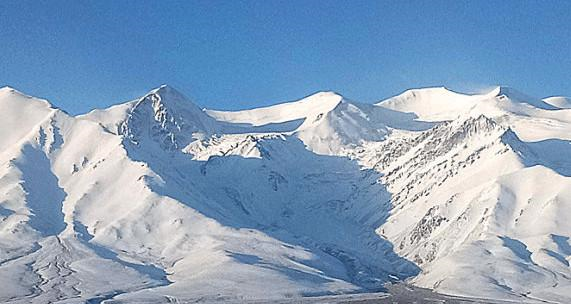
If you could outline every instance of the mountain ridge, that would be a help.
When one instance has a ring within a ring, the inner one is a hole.
[[[380,291],[389,282],[406,282],[441,292],[471,297],[530,302],[539,300],[566,303],[571,286],[569,239],[571,227],[562,216],[571,209],[571,143],[571,116],[566,109],[549,109],[522,94],[504,88],[484,94],[466,95],[439,88],[409,91],[374,105],[351,101],[334,92],[320,92],[294,102],[250,110],[232,112],[201,109],[173,88],[164,85],[130,102],[73,117],[31,97],[10,94],[11,87],[0,90],[4,119],[0,119],[0,262],[0,300],[15,303],[61,301],[125,303],[184,301],[222,302],[283,300],[305,296]]]

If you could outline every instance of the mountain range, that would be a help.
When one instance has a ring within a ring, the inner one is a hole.
[[[571,297],[571,99],[563,97],[535,98],[508,87],[498,87],[486,93],[466,95],[443,88],[414,89],[375,104],[355,102],[335,92],[319,92],[296,101],[243,111],[220,111],[200,108],[172,87],[162,86],[135,100],[74,117],[46,102],[5,86],[0,92],[0,303],[93,303],[262,302],[313,296],[383,292],[387,283],[404,283],[446,294],[516,302],[570,303]]]

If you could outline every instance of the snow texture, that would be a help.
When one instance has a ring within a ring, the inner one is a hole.
[[[74,117],[50,105],[47,101],[27,96],[11,88],[0,88],[0,287],[0,303],[107,303],[242,302],[287,301],[312,295],[331,300],[335,295],[384,291],[387,283],[404,282],[455,296],[522,302],[571,302],[571,112],[569,99],[559,97],[537,99],[503,86],[481,95],[465,95],[442,88],[415,89],[373,105],[351,101],[334,92],[320,92],[297,101],[236,112],[201,109],[170,86],[161,86],[136,100]]]

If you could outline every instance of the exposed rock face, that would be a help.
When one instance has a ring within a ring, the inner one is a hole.
[[[565,109],[553,109],[512,89],[500,88],[485,95],[464,95],[441,88],[413,90],[375,105],[356,103],[332,92],[320,92],[298,101],[264,108],[233,112],[202,110],[170,87],[163,86],[133,101],[74,118],[42,101],[5,88],[0,91],[0,266],[0,301],[27,302],[117,302],[268,301],[303,296],[380,290],[385,283],[404,281],[450,293],[518,301],[531,298],[568,303],[571,278],[569,266],[571,225],[565,216],[571,211],[571,115]]]

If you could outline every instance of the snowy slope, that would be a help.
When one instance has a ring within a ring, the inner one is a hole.
[[[544,102],[558,108],[564,109],[568,109],[571,108],[571,98],[559,96],[553,96],[555,97],[550,97],[543,99]]]
[[[355,147],[367,141],[381,141],[390,133],[390,129],[421,130],[429,128],[432,124],[428,122],[422,122],[416,121],[416,115],[399,112],[384,108],[348,100],[336,93],[330,92],[320,92],[300,100],[268,107],[234,112],[206,110],[206,113],[221,122],[239,124],[246,124],[254,126],[275,125],[282,123],[289,123],[290,129],[275,128],[270,131],[294,135],[301,139],[312,151],[322,154],[339,154],[346,146]],[[250,132],[256,132],[253,128]]]
[[[478,101],[458,114],[458,118],[418,135],[403,139],[395,138],[383,143],[374,143],[359,153],[364,162],[387,174],[383,178],[393,197],[394,207],[386,223],[378,231],[394,243],[398,253],[412,260],[424,270],[413,283],[445,292],[473,296],[485,294],[491,297],[520,299],[524,298],[567,302],[570,289],[568,238],[570,229],[564,214],[569,207],[569,186],[571,146],[568,140],[569,120],[567,110],[556,110],[512,90],[498,89],[488,94],[470,97]],[[431,116],[425,109],[411,109],[420,116]],[[371,157],[368,150],[374,150],[375,155]]]
[[[323,115],[333,110],[344,98],[338,94],[333,92],[320,92],[304,98],[298,101],[288,102],[266,107],[240,111],[230,112],[226,111],[206,110],[207,114],[221,121],[225,121],[235,123],[246,123],[254,126],[258,126],[275,123],[279,123],[304,119],[315,120],[319,115]]]
[[[0,89],[0,133],[0,301],[12,303],[81,302],[121,301],[126,302],[223,301],[234,302],[381,290],[386,282],[405,281],[451,294],[532,302],[537,299],[565,303],[570,301],[571,287],[571,227],[566,216],[571,210],[571,111],[502,86],[482,95],[466,95],[439,88],[411,90],[375,105],[358,103],[333,92],[320,92],[300,100],[269,107],[233,112],[201,109],[171,87],[162,86],[135,100],[75,117],[51,106],[47,101],[29,97],[10,88]]]
[[[413,89],[406,91],[401,94],[378,103],[379,106],[397,111],[416,114],[421,119],[427,121],[439,121],[455,119],[460,114],[466,112],[477,103],[480,96],[474,96],[457,93],[449,90],[443,87],[434,87],[436,88],[417,89]]]

